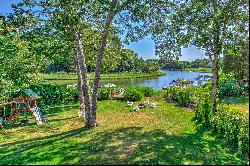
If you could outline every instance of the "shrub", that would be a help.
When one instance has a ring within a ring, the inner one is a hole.
[[[194,87],[182,88],[173,86],[169,86],[171,87],[168,87],[164,96],[168,101],[176,101],[179,105],[187,107],[194,107],[197,101],[199,95],[200,89],[199,87]]]
[[[64,90],[66,90],[65,99],[63,100],[68,101],[78,101],[79,97],[79,93],[77,88],[76,85],[67,85],[66,89]]]
[[[144,96],[145,95],[141,92],[139,87],[128,87],[125,92],[124,97],[125,100],[133,101],[137,101],[141,100]]]
[[[194,95],[196,90],[198,90],[198,88],[192,87],[188,88],[183,88],[178,91],[177,92],[177,100],[178,104],[182,105],[180,106],[190,107],[194,105],[195,104],[194,99]]]
[[[241,127],[238,135],[238,139],[239,143],[238,144],[239,148],[238,150],[241,155],[248,156],[249,154],[249,120],[247,120]]]
[[[194,109],[195,113],[195,118],[196,118],[198,122],[200,122],[203,126],[208,127],[211,125],[211,103],[210,98],[208,94],[209,93],[203,92],[202,95],[203,96],[199,98],[196,105]]]
[[[165,95],[164,96],[166,100],[171,101],[177,101],[177,91],[181,89],[180,87],[171,86],[167,88],[166,91]]]
[[[227,106],[221,103],[218,107],[218,111],[212,115],[212,124],[211,126],[214,132],[218,133],[224,138],[225,142],[229,145],[238,147],[238,150],[240,154],[248,156],[249,154],[249,121],[246,116],[242,112],[242,111],[232,109]]]
[[[102,88],[98,89],[97,101],[98,100],[108,100],[112,99],[111,94],[113,92],[117,93],[118,92],[118,88],[111,87],[113,88]]]
[[[132,87],[128,87],[125,91],[125,95],[124,98],[125,100],[134,101],[138,101],[142,99],[144,97],[149,97],[154,95],[155,93],[154,89],[150,87],[138,86],[130,86]]]
[[[42,96],[42,97],[38,102],[38,104],[42,107],[46,106],[47,105],[51,105],[64,102],[67,101],[77,101],[78,99],[78,95],[79,95],[76,87],[72,85],[67,87],[63,85],[57,85],[45,83],[43,84],[35,84],[29,87],[31,89],[35,92],[40,96]]]
[[[154,90],[152,87],[148,87],[140,86],[142,87],[137,87],[140,92],[144,94],[145,97],[149,97],[153,96],[155,91]]]
[[[199,102],[195,108],[195,119],[206,127],[210,127],[215,133],[219,133],[228,145],[238,147],[238,150],[240,154],[247,156],[249,155],[249,121],[246,116],[242,112],[242,111],[232,109],[222,104],[219,105],[216,113],[211,112],[211,102],[209,102],[209,95],[204,95],[199,101]]]
[[[241,87],[236,83],[238,82],[234,79],[229,79],[231,80],[224,80],[219,82],[219,97],[228,96],[237,96],[242,94],[244,89],[243,88],[245,87]]]

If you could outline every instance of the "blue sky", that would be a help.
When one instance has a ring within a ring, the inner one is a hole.
[[[158,58],[155,56],[155,52],[154,43],[152,40],[146,38],[136,42],[130,43],[130,44],[125,46],[125,48],[130,48],[134,50],[138,55],[144,59],[153,59]],[[196,47],[192,46],[191,47],[182,49],[182,57],[179,59],[182,60],[191,61],[196,59],[204,57],[204,53],[202,50],[198,50]],[[11,4],[20,2],[20,0],[0,0],[0,13],[5,13],[12,12],[11,5]]]

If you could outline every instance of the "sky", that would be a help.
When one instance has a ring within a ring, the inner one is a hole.
[[[134,50],[138,55],[144,59],[153,59],[158,58],[155,54],[155,50],[154,43],[151,39],[145,38],[137,42],[130,43],[129,45],[125,45],[125,48],[129,48]],[[203,51],[198,49],[194,46],[191,46],[187,48],[183,48],[181,53],[182,55],[180,59],[181,60],[188,61],[192,61],[198,58],[202,58],[205,57]],[[11,4],[20,2],[20,0],[0,0],[0,13],[7,13],[12,12],[11,5]]]

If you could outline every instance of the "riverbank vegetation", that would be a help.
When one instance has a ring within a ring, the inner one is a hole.
[[[212,71],[212,69],[210,68],[185,68],[181,71],[185,71],[196,72],[207,73],[211,73]]]
[[[193,61],[188,61],[170,60],[166,60],[162,58],[158,60],[158,62],[161,67],[161,69],[168,70],[186,71],[203,72],[211,73],[211,66],[209,62],[209,59],[204,58],[202,59],[197,59]]]

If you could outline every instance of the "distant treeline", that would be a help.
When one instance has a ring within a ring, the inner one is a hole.
[[[210,66],[209,59],[202,58],[204,59],[197,59],[193,61],[173,61],[175,60],[169,61],[165,61],[161,59],[159,60],[159,64],[161,67],[161,69],[170,70],[183,70],[187,68],[210,68]]]

